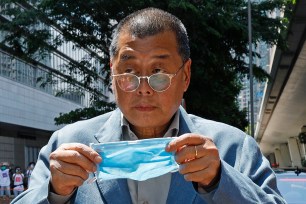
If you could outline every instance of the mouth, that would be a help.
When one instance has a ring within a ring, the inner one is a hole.
[[[154,110],[155,109],[157,108],[155,106],[145,105],[138,105],[134,107],[136,110],[144,112],[149,112]]]

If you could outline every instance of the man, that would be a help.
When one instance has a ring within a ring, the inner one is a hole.
[[[26,186],[27,188],[30,184],[31,179],[31,175],[35,166],[35,162],[30,162],[28,165],[27,169],[25,173],[26,182]]]
[[[224,124],[206,120],[193,115],[188,115],[180,105],[184,93],[189,87],[191,63],[188,38],[185,28],[179,19],[168,13],[158,9],[148,8],[131,14],[120,22],[113,34],[113,38],[110,48],[112,78],[114,93],[119,109],[92,119],[69,125],[53,134],[48,144],[42,149],[32,176],[32,180],[29,190],[17,197],[12,203],[63,203],[67,202],[78,203],[211,203],[285,203],[276,187],[275,177],[267,161],[261,153],[255,141],[249,136],[237,129]],[[97,180],[95,183],[83,182],[88,179],[92,180],[96,167],[104,159],[87,145],[94,143],[155,138],[160,137],[177,137],[168,144],[166,151],[175,153],[175,158],[179,166],[179,172],[169,173],[143,181],[138,181],[127,179]]]
[[[10,173],[9,164],[7,162],[3,162],[2,164],[1,162],[0,173],[0,198],[7,199],[11,196],[10,186],[11,182],[10,183],[11,178],[10,177]]]
[[[13,182],[14,186],[13,190],[14,194],[14,197],[16,197],[24,191],[23,181],[24,179],[24,175],[21,171],[21,168],[20,167],[16,167],[15,172],[12,177],[14,184]]]

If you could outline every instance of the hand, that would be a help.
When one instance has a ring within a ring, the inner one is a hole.
[[[54,192],[60,195],[68,195],[72,193],[75,188],[82,185],[84,181],[88,179],[88,173],[96,171],[96,164],[101,162],[102,160],[98,153],[91,148],[83,144],[77,143],[68,143],[62,145],[56,150],[50,154],[50,162],[51,180],[51,184]]]
[[[198,134],[188,133],[176,138],[170,142],[166,148],[168,152],[176,151],[175,156],[176,161],[179,165],[179,172],[184,175],[185,180],[190,181],[197,182],[200,186],[204,187],[210,186],[219,181],[220,169],[220,159],[217,147],[215,145],[211,139]]]

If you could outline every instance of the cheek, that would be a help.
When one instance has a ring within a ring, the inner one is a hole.
[[[124,112],[125,108],[126,110],[128,106],[129,107],[130,102],[132,98],[131,94],[121,91],[118,87],[116,87],[112,90],[114,90],[115,100],[119,108]]]
[[[113,93],[115,97],[115,99],[116,101],[121,100],[123,100],[123,98],[127,97],[128,94],[125,92],[124,92],[120,89],[115,81],[113,81],[112,86]]]
[[[179,82],[178,80],[174,87],[171,89],[171,93],[169,93],[169,98],[172,98],[173,101],[174,99],[176,104],[176,102],[180,103],[180,102],[183,97],[183,95],[186,89],[186,86],[185,81],[181,80]]]
[[[182,92],[174,91],[176,90],[172,90],[168,92],[163,96],[163,98],[161,102],[162,103],[161,106],[162,109],[165,114],[168,113],[172,114],[173,113],[175,112],[181,103],[182,96]]]
[[[124,106],[126,103],[127,105],[127,103],[129,96],[127,95],[130,95],[126,93],[122,93],[122,91],[117,88],[116,93],[115,91],[116,100],[119,106],[120,103],[120,106]]]

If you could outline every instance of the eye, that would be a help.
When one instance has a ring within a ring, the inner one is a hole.
[[[135,71],[131,68],[126,68],[124,72],[125,73],[134,73]]]
[[[154,68],[152,72],[154,74],[163,72],[164,71],[160,68]]]
[[[158,64],[154,66],[152,70],[153,75],[154,74],[159,73],[166,73],[166,71],[165,67],[161,64]]]
[[[131,73],[135,74],[136,72],[136,70],[133,65],[123,65],[120,67],[121,73]]]

